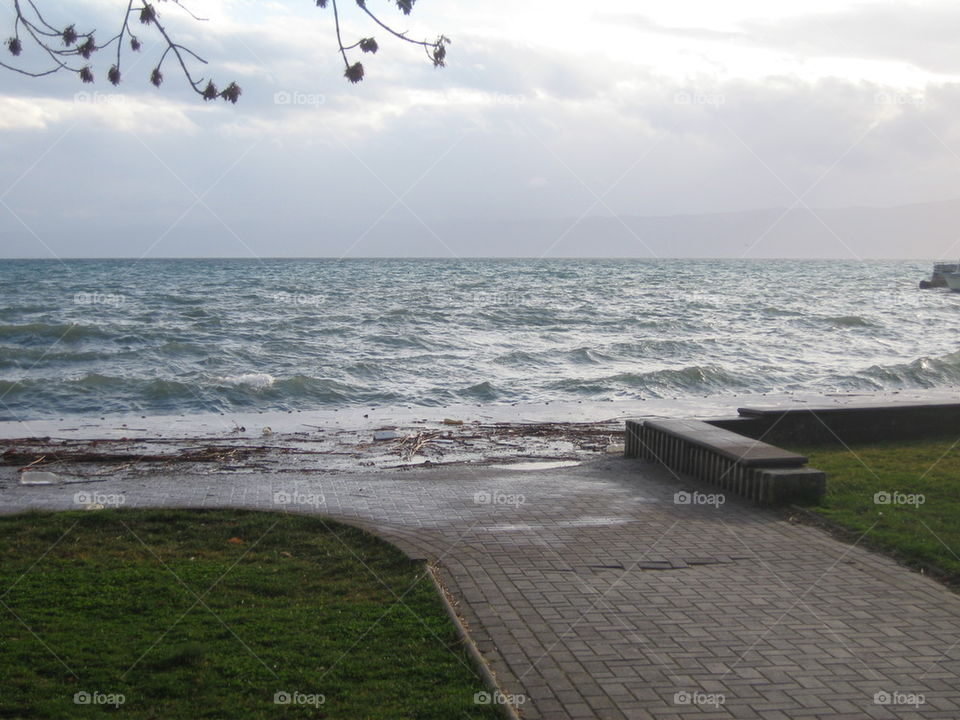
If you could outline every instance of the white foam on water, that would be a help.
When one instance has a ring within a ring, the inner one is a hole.
[[[275,383],[275,379],[272,375],[265,373],[246,373],[239,375],[222,377],[218,379],[222,382],[231,385],[247,385],[257,389],[262,389],[270,386]]]
[[[391,406],[374,409],[362,407],[305,411],[283,411],[169,414],[110,416],[68,416],[60,418],[0,422],[0,438],[42,437],[103,439],[142,437],[261,437],[263,428],[269,426],[275,434],[314,432],[319,428],[334,432],[341,429],[369,433],[387,426],[399,427],[428,422],[442,424],[444,418],[456,418],[467,423],[525,423],[596,422],[619,423],[628,418],[688,418],[705,419],[736,415],[737,407],[768,407],[841,406],[855,404],[906,402],[944,403],[957,401],[956,392],[947,390],[905,391],[895,392],[815,394],[783,394],[721,395],[708,397],[642,401],[545,403],[508,405],[455,405],[431,408]],[[520,463],[502,467],[517,470]]]

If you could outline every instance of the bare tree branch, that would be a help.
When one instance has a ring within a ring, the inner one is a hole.
[[[0,67],[33,78],[43,77],[61,72],[74,73],[84,83],[94,82],[93,69],[88,61],[98,52],[115,46],[115,60],[107,72],[107,79],[115,86],[121,82],[124,50],[139,52],[143,45],[130,26],[131,16],[138,14],[140,23],[155,30],[164,46],[159,62],[151,69],[149,81],[158,88],[164,80],[163,64],[172,56],[192,90],[206,100],[220,98],[235,104],[243,91],[235,82],[231,82],[221,91],[212,80],[196,76],[191,69],[195,64],[206,65],[207,61],[196,52],[175,41],[157,10],[158,3],[170,1],[196,22],[209,21],[193,13],[182,0],[127,0],[122,22],[117,33],[104,43],[97,43],[95,30],[77,32],[75,24],[61,25],[49,20],[38,7],[42,0],[7,0],[13,4],[14,15],[13,34],[3,44],[13,58],[20,58],[26,48],[38,49],[44,60],[39,67],[0,61]],[[359,48],[362,53],[376,54],[380,47],[374,37],[362,37],[351,44],[344,44],[338,0],[315,0],[320,9],[332,5],[337,46],[345,67],[344,75],[352,84],[363,80],[365,72],[362,62],[351,62],[348,52]],[[442,34],[435,40],[414,40],[389,25],[367,7],[367,0],[353,0],[374,24],[399,40],[422,47],[435,67],[444,67],[449,39]],[[417,0],[393,0],[403,15],[409,15]]]
[[[356,0],[358,6],[378,25],[397,38],[407,42],[424,47],[428,51],[428,55],[436,67],[445,66],[446,47],[451,41],[442,34],[434,41],[421,41],[410,39],[405,32],[401,33],[386,25],[373,13],[367,8],[365,0]],[[405,14],[409,14],[414,0],[410,0],[409,4],[397,3],[404,10]],[[361,40],[359,44],[363,50],[362,42]]]
[[[338,5],[338,0],[316,0],[317,7],[326,8],[328,4],[332,5],[336,35],[339,51],[343,59],[345,67],[344,75],[351,83],[358,83],[364,78],[365,70],[361,62],[351,63],[346,51],[358,48],[364,53],[376,54],[380,48],[374,37],[365,37],[349,45],[344,44],[341,28]],[[406,32],[399,32],[381,20],[379,16],[367,7],[367,0],[354,0],[359,8],[378,26],[399,40],[424,48],[435,67],[445,67],[446,47],[451,41],[442,34],[434,41],[409,39]],[[397,6],[405,15],[409,15],[416,0],[396,0]]]

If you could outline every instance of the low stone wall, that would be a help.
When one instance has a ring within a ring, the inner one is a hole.
[[[667,467],[676,473],[694,477],[717,487],[726,493],[740,495],[760,504],[816,503],[825,492],[826,476],[822,472],[806,467],[807,458],[702,421],[688,420],[626,421],[625,456],[652,460]]]
[[[770,408],[747,407],[738,409],[739,417],[710,420],[710,424],[750,437],[773,443],[800,445],[813,444],[840,444],[919,439],[942,435],[960,436],[960,403],[927,404],[919,403],[895,403],[897,404],[832,407]]]

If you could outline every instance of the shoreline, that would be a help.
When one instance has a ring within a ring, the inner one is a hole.
[[[461,405],[438,408],[354,408],[305,412],[275,412],[141,417],[121,416],[88,417],[0,423],[0,488],[25,483],[32,477],[38,484],[96,482],[175,471],[185,476],[247,473],[366,474],[419,468],[509,466],[518,470],[540,470],[571,465],[623,452],[624,419],[678,417],[703,419],[734,416],[741,406],[834,406],[912,402],[957,402],[957,393],[940,390],[823,395],[797,394],[720,396],[646,401],[477,406]]]
[[[737,408],[746,405],[780,406],[791,405],[840,406],[854,404],[881,404],[893,402],[958,402],[960,391],[942,389],[906,390],[851,393],[775,393],[735,394],[639,400],[497,404],[462,404],[443,406],[346,407],[337,409],[244,411],[228,413],[198,413],[143,416],[139,414],[71,416],[0,422],[0,440],[39,437],[96,440],[128,438],[149,439],[155,438],[236,437],[238,427],[247,435],[282,435],[299,433],[312,429],[374,430],[382,427],[441,422],[450,419],[465,422],[524,424],[549,423],[577,423],[600,424],[634,418],[677,417],[704,419],[736,415]]]

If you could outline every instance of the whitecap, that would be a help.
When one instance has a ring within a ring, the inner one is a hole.
[[[223,377],[219,378],[220,382],[231,385],[246,385],[258,389],[269,387],[274,384],[275,379],[272,375],[265,373],[247,373],[239,375]]]

